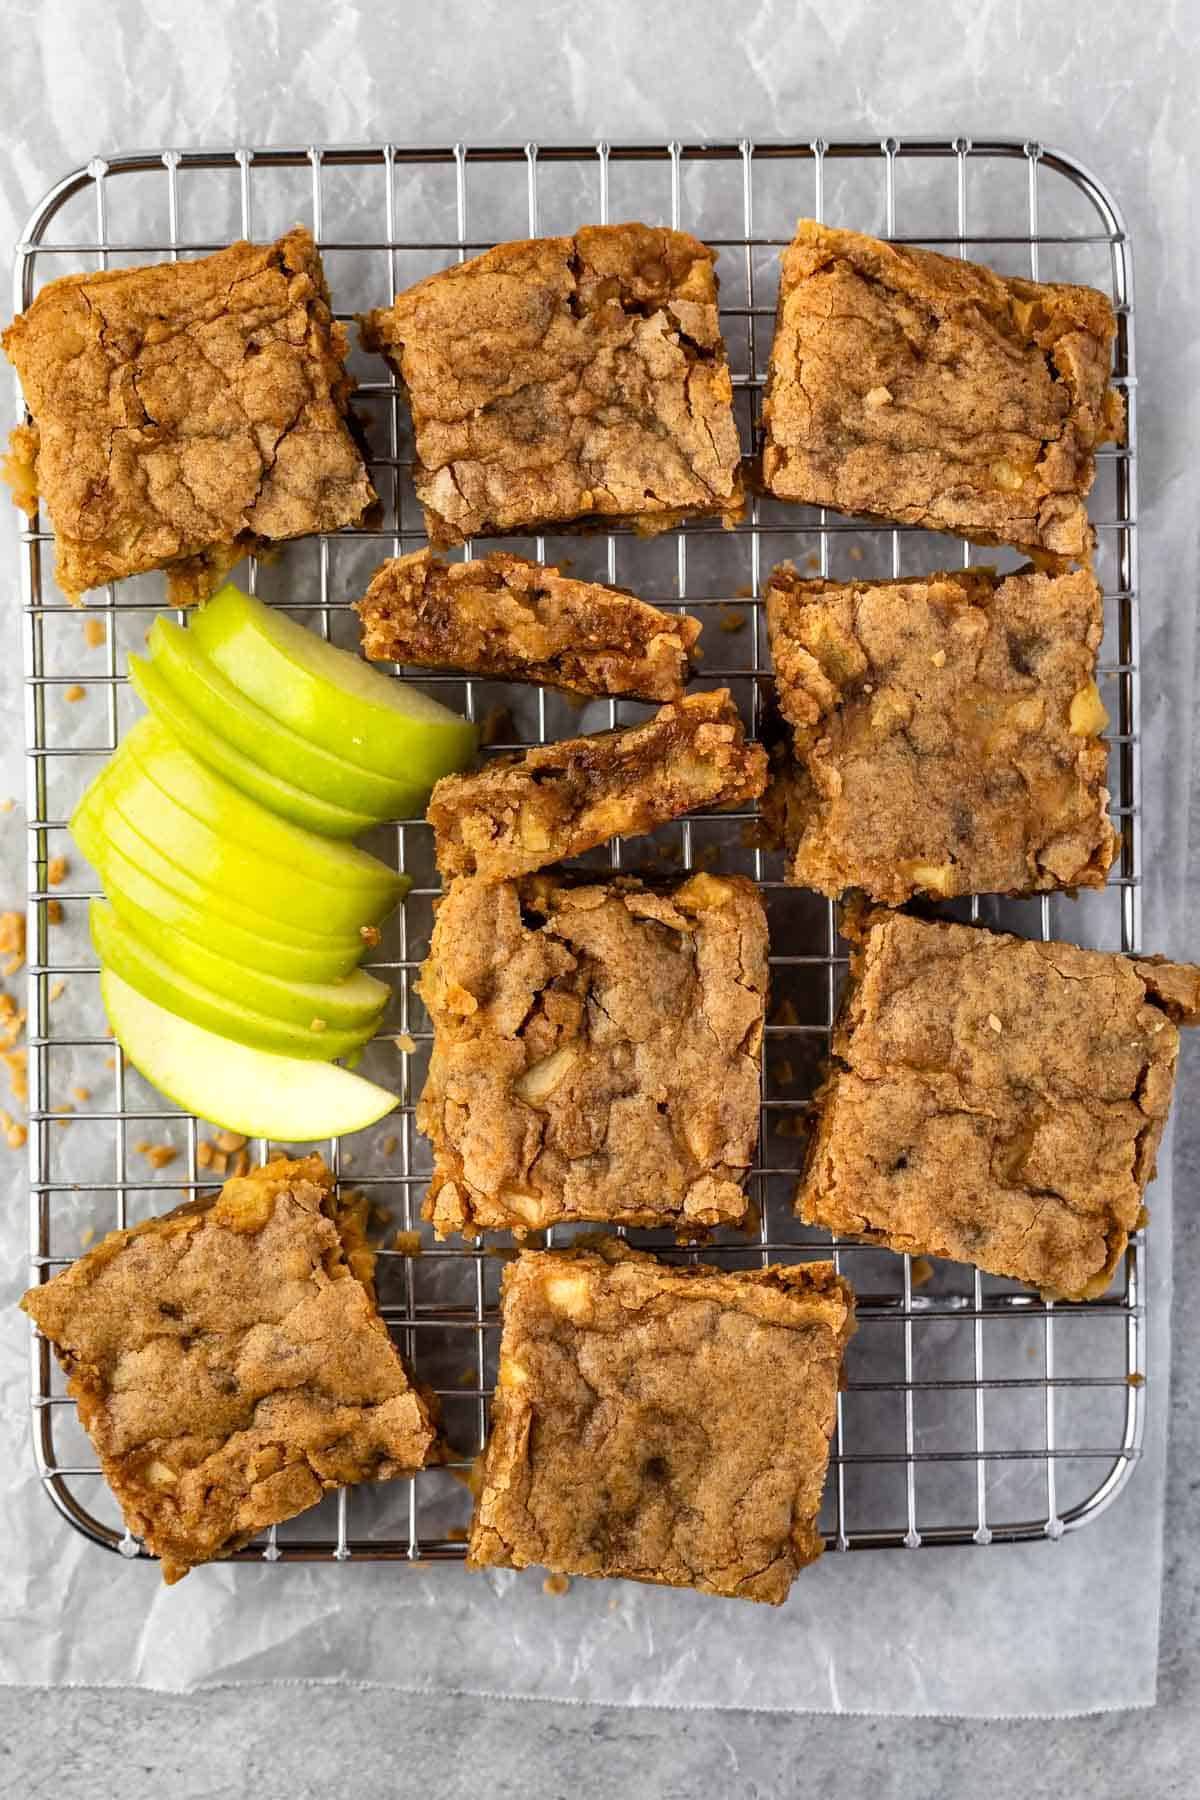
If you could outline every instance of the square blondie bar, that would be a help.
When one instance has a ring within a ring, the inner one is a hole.
[[[743,510],[739,438],[733,414],[731,378],[720,330],[713,251],[686,233],[630,223],[582,228],[575,235],[511,242],[427,278],[361,320],[364,346],[385,354],[408,391],[416,440],[415,488],[434,547],[556,524],[627,521],[648,530],[666,529],[688,516],[719,514],[731,521]]]
[[[424,1208],[439,1234],[495,1229],[535,1230],[569,1219],[676,1228],[683,1233],[742,1222],[748,1204],[743,1184],[758,1138],[761,1052],[768,982],[766,916],[755,885],[742,877],[696,874],[672,888],[651,889],[631,877],[579,886],[545,874],[514,881],[455,880],[440,904],[418,989],[434,1025],[434,1048],[415,1122],[434,1144],[435,1169]]]
[[[435,832],[437,865],[444,878],[478,874],[494,880],[522,874],[583,853],[613,837],[644,834],[696,808],[729,808],[757,798],[766,783],[766,755],[761,746],[746,741],[741,720],[726,689],[688,695],[641,724],[534,747],[521,754],[496,757],[477,773],[443,777],[434,788],[426,815]]]
[[[1054,1298],[1084,1299],[1104,1292],[1143,1213],[1143,1199],[1170,1104],[1179,1044],[1177,1025],[1200,1023],[1200,969],[1152,957],[1124,957],[1057,942],[1031,942],[973,927],[877,912],[844,927],[854,935],[850,989],[833,1038],[833,1069],[817,1098],[817,1121],[796,1206],[804,1221],[899,1251],[949,1258],[1021,1281]]]
[[[227,1182],[220,1193],[108,1237],[46,1284],[30,1290],[20,1303],[51,1342],[129,1529],[161,1558],[165,1581],[174,1583],[199,1563],[230,1554],[264,1529],[306,1509],[335,1487],[412,1472],[437,1457],[435,1403],[413,1386],[374,1306],[371,1253],[362,1232],[362,1208],[336,1200],[330,1174],[317,1156],[277,1161]]]
[[[68,596],[142,572],[164,568],[174,605],[206,596],[248,549],[359,523],[376,498],[346,419],[353,383],[345,368],[346,332],[331,314],[322,265],[310,234],[299,227],[269,246],[240,242],[203,259],[69,276],[49,284],[3,334],[3,348],[18,371],[33,424],[15,431],[8,466],[18,502],[32,513],[38,494],[46,504],[56,535],[56,580]]]
[[[766,592],[766,611],[779,707],[792,732],[794,758],[777,773],[764,811],[789,853],[789,879],[835,897],[850,887],[893,906],[919,894],[941,897],[988,892],[1021,893],[1102,885],[1119,843],[1107,811],[1107,748],[1099,736],[1108,722],[1094,677],[1103,626],[1101,591],[1087,570],[1053,576],[1028,570],[1001,578],[985,569],[882,582],[803,580],[788,564],[773,571]]]
[[[1094,448],[1123,431],[1123,401],[1108,379],[1116,321],[1108,298],[1092,288],[1000,276],[982,266],[802,220],[783,261],[775,334],[764,401],[763,478],[776,497],[1071,558],[1085,557],[1092,542],[1084,502],[1094,477]]]
[[[854,1295],[829,1262],[726,1271],[703,1265],[674,1268],[608,1238],[592,1248],[523,1255],[503,1273],[499,1380],[468,1548],[468,1567],[543,1565],[570,1575],[621,1577],[776,1604],[784,1602],[795,1574],[823,1551],[817,1525],[845,1344],[854,1328]]]
[[[689,654],[702,629],[698,619],[661,611],[624,590],[576,578],[509,552],[495,552],[477,560],[449,563],[424,549],[382,564],[356,608],[362,621],[363,650],[368,659],[539,683],[582,695],[627,697],[658,703],[681,700],[690,671]]]

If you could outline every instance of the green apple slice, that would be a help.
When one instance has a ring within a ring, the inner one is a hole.
[[[137,1070],[171,1101],[217,1127],[288,1144],[338,1137],[369,1127],[395,1107],[399,1097],[336,1065],[274,1054],[239,1044],[180,1018],[138,992],[111,969],[101,972],[101,995],[115,1037]]]
[[[275,864],[287,880],[307,879],[336,895],[369,896],[389,911],[405,890],[405,883],[379,859],[351,845],[331,841],[279,817],[198,762],[156,719],[143,718],[126,733],[109,767],[112,771],[133,761],[164,796],[230,847],[244,848],[247,854]]]
[[[95,868],[111,898],[117,899],[123,890],[180,930],[191,924],[190,935],[219,946],[225,954],[287,977],[312,980],[335,980],[354,969],[365,948],[361,933],[315,934],[270,918],[199,882],[190,872],[178,866],[139,834],[109,797],[101,776],[89,789],[69,822],[73,838]]]
[[[227,584],[193,616],[189,629],[224,674],[263,709],[301,735],[367,769],[425,786],[465,766],[475,752],[478,728],[413,687],[370,667],[358,657],[331,645],[275,609]]]
[[[165,961],[137,937],[108,904],[93,899],[90,908],[91,937],[102,967],[111,969],[144,996],[190,1022],[244,1044],[297,1057],[332,1061],[361,1047],[374,1032],[375,1019],[355,1029],[334,1030],[316,1013],[303,1025],[263,1014],[222,994],[214,992]]]
[[[368,816],[374,821],[422,816],[430,791],[428,783],[419,785],[390,778],[362,768],[300,735],[249,698],[235,683],[229,680],[198,644],[196,633],[161,615],[154,620],[148,639],[154,666],[179,695],[219,736],[275,775],[336,806]]]
[[[230,960],[211,946],[185,936],[124,896],[119,900],[111,892],[107,896],[123,927],[145,948],[181,974],[213,993],[271,1018],[306,1028],[318,1017],[331,1031],[375,1030],[392,993],[389,986],[359,968],[343,979],[330,981],[290,980]]]
[[[223,737],[194,711],[154,665],[133,653],[128,658],[130,681],[136,693],[156,719],[199,761],[278,816],[327,838],[349,838],[364,832],[378,822],[376,818],[335,805],[292,784],[255,761]]]

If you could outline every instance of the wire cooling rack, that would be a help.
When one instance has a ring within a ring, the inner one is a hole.
[[[1110,292],[1118,317],[1114,375],[1128,402],[1128,444],[1102,451],[1092,509],[1107,610],[1101,681],[1112,720],[1112,784],[1124,838],[1119,863],[1103,893],[1015,902],[976,899],[945,910],[1027,934],[1139,949],[1139,786],[1134,358],[1130,251],[1118,210],[1099,182],[1071,158],[1030,142],[887,139],[883,141],[415,148],[391,146],[148,152],[95,161],[59,182],[34,213],[16,257],[14,310],[25,309],[42,283],[66,272],[204,254],[240,235],[265,239],[302,220],[314,230],[341,318],[385,301],[415,279],[506,238],[570,230],[582,222],[637,218],[688,228],[718,249],[722,315],[745,449],[754,449],[781,250],[802,214],[987,261],[1004,272],[1087,281]],[[858,1292],[860,1329],[850,1348],[823,1519],[828,1545],[845,1549],[1055,1538],[1095,1517],[1123,1487],[1139,1457],[1144,1415],[1144,1246],[1138,1233],[1109,1294],[1085,1306],[1046,1303],[1011,1282],[841,1241],[831,1252]],[[92,878],[64,835],[70,807],[134,714],[124,666],[162,601],[161,576],[98,592],[82,617],[53,587],[49,533],[37,518],[22,535],[27,740],[31,1279],[45,1279],[102,1232],[163,1210],[213,1183],[200,1158],[206,1133],[140,1081],[108,1037],[85,927]],[[420,1256],[382,1250],[379,1285],[386,1319],[420,1377],[438,1389],[458,1467],[343,1493],[240,1553],[244,1559],[459,1559],[470,1501],[461,1479],[484,1439],[496,1353],[499,1262],[489,1246],[435,1245],[418,1217],[431,1160],[411,1116],[430,1052],[428,1021],[411,987],[427,948],[436,886],[428,827],[410,820],[385,829],[373,845],[413,875],[413,888],[372,964],[397,990],[389,1037],[370,1046],[364,1071],[401,1089],[401,1109],[371,1133],[327,1146],[336,1173],[370,1195],[385,1244],[396,1227],[422,1231]],[[514,547],[697,613],[705,620],[703,684],[727,683],[755,726],[767,653],[759,597],[770,566],[785,557],[822,576],[915,573],[971,559],[959,542],[757,499],[734,534],[704,522],[651,541],[626,534],[514,540]],[[723,1234],[701,1254],[729,1266],[830,1253],[828,1237],[796,1223],[789,1204],[803,1149],[803,1109],[820,1070],[845,964],[832,905],[782,883],[779,859],[747,847],[748,815],[699,816],[583,860],[670,875],[698,865],[739,868],[760,880],[771,916],[773,996],[764,1059],[760,1161],[751,1178],[758,1235]],[[378,560],[424,541],[410,482],[407,414],[381,363],[355,350],[358,402],[386,515],[379,528],[298,543],[248,574],[257,591],[344,645],[358,642],[351,608]],[[68,1520],[100,1545],[142,1555],[119,1519],[45,1342],[33,1338],[33,1438],[46,1491]],[[423,686],[490,723],[493,748],[556,738],[642,716],[646,709],[448,677],[422,677]],[[629,1235],[670,1255],[691,1255],[649,1232]]]

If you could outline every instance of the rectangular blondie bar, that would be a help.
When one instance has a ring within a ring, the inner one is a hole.
[[[1031,942],[969,926],[877,913],[845,926],[855,935],[850,988],[833,1040],[834,1067],[817,1099],[817,1121],[796,1206],[804,1221],[901,1251],[949,1258],[1027,1283],[1053,1298],[1084,1299],[1104,1292],[1143,1213],[1143,1199],[1170,1104],[1179,1045],[1177,1024],[1200,1024],[1200,968],[1151,957],[1124,957],[1057,942]]]
[[[434,547],[586,519],[658,531],[692,515],[740,516],[743,504],[738,433],[732,410],[732,385],[719,323],[713,251],[686,233],[631,223],[583,228],[572,236],[509,242],[422,281],[361,320],[364,346],[385,354],[408,391],[416,440],[415,487]]]
[[[828,1262],[727,1271],[703,1265],[674,1268],[608,1238],[590,1249],[524,1254],[504,1272],[499,1380],[468,1549],[468,1567],[540,1565],[570,1575],[622,1577],[775,1604],[784,1602],[797,1570],[818,1558],[824,1546],[817,1525],[845,1344],[854,1329],[854,1294]]]
[[[701,631],[700,621],[688,616],[663,612],[623,590],[576,578],[511,553],[496,551],[478,560],[448,563],[424,549],[382,564],[356,608],[362,621],[363,649],[368,659],[539,683],[584,695],[629,697],[659,703],[681,699],[690,671],[689,654]]]
[[[777,497],[1072,558],[1086,556],[1091,540],[1084,502],[1094,477],[1094,449],[1123,430],[1123,401],[1109,381],[1115,319],[1109,299],[1093,288],[999,276],[986,267],[803,220],[783,261],[776,327],[763,406],[765,486]]]
[[[440,904],[418,990],[433,1021],[435,1046],[415,1122],[434,1144],[435,1168],[424,1209],[440,1234],[498,1229],[530,1230],[573,1219],[695,1230],[740,1223],[748,1206],[743,1184],[758,1138],[761,1050],[768,985],[766,916],[757,888],[745,878],[699,873],[671,888],[652,889],[631,878],[575,886],[547,874],[514,881],[455,880]]]
[[[941,897],[988,892],[1022,893],[1102,885],[1119,843],[1107,811],[1107,748],[1099,736],[1108,722],[1095,680],[1103,624],[1101,592],[1089,571],[1052,576],[1028,570],[1002,578],[984,569],[881,582],[804,580],[785,564],[773,572],[766,591],[766,611],[779,707],[791,730],[795,757],[778,769],[764,810],[789,853],[789,879],[834,897],[854,887],[881,903],[898,905],[919,894]]]
[[[3,335],[3,348],[18,372],[34,424],[15,430],[8,466],[18,503],[31,512],[40,494],[56,534],[56,580],[68,596],[142,572],[164,568],[173,605],[205,597],[248,549],[359,523],[376,497],[346,420],[353,383],[345,368],[346,331],[332,316],[320,258],[309,232],[299,227],[268,246],[239,242],[206,258],[65,277],[46,286]]]
[[[496,757],[477,773],[444,777],[434,787],[426,817],[435,830],[437,866],[445,878],[476,873],[494,880],[522,874],[583,853],[613,837],[644,834],[696,808],[728,808],[757,798],[766,782],[766,756],[761,746],[746,741],[741,721],[727,689],[688,695],[641,724],[531,748],[522,754]]]
[[[371,1255],[362,1232],[361,1209],[335,1199],[331,1175],[316,1155],[296,1161],[278,1160],[227,1182],[219,1195],[195,1201],[129,1230],[114,1232],[49,1282],[26,1293],[21,1305],[52,1343],[128,1528],[161,1558],[164,1579],[173,1584],[199,1563],[230,1554],[265,1528],[304,1511],[334,1487],[411,1472],[437,1457],[434,1401],[413,1385],[375,1307]]]

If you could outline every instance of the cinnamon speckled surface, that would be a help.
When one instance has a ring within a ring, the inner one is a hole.
[[[561,0],[525,5],[450,0],[415,17],[341,0],[270,7],[255,36],[215,28],[233,9],[223,0],[199,17],[180,0],[101,7],[15,0],[0,22],[0,237],[8,246],[33,202],[58,175],[105,147],[239,140],[525,140],[918,133],[1029,134],[1072,150],[1118,193],[1136,242],[1142,455],[1144,724],[1151,805],[1181,829],[1196,774],[1188,746],[1195,677],[1197,557],[1193,466],[1200,435],[1200,346],[1195,303],[1200,261],[1191,224],[1199,25],[1193,0],[1166,0],[1132,32],[1132,8],[1107,0],[1032,10],[990,0],[919,0],[900,10],[852,0],[835,9],[753,0],[742,8],[696,0],[686,15],[659,0],[616,0],[601,9]],[[18,1797],[287,1796],[302,1800],[350,1786],[361,1800],[395,1792],[543,1796],[631,1793],[676,1797],[989,1792],[991,1796],[1149,1794],[1164,1800],[1189,1792],[1200,1745],[1200,1686],[1195,1623],[1200,1595],[1200,1406],[1194,1374],[1200,1339],[1194,1308],[1175,1305],[1158,1708],[1082,1719],[996,1722],[679,1712],[413,1696],[392,1692],[251,1686],[191,1695],[0,1690],[0,1790]],[[1200,1088],[1200,1045],[1185,1048],[1176,1147],[1175,1295],[1200,1283],[1200,1131],[1188,1105]],[[1176,866],[1147,867],[1147,946],[1181,957],[1200,952]],[[22,793],[16,630],[11,620],[0,675],[0,790]],[[919,1576],[931,1619],[940,1612],[953,1557],[872,1557],[880,1583]],[[9,818],[0,837],[7,905],[22,887],[19,823]],[[19,1669],[24,1617],[37,1601],[18,1584],[13,1616],[0,1624]],[[1067,1618],[1057,1620],[1065,1657],[1087,1659],[1098,1650]],[[995,1553],[1016,1586],[1038,1549]],[[23,1206],[22,1169],[3,1167],[5,1207]],[[1132,1489],[1111,1514],[1113,1557],[1120,1555],[1119,1520],[1135,1518]],[[1092,1556],[1087,1532],[1048,1553],[1060,1559]],[[987,1606],[974,1614],[980,1656],[995,1623]],[[1043,1583],[1041,1615],[1053,1615],[1058,1578]],[[1192,805],[1190,843],[1200,838],[1200,808]],[[0,554],[12,569],[8,521]],[[975,1584],[959,1610],[978,1606]]]

